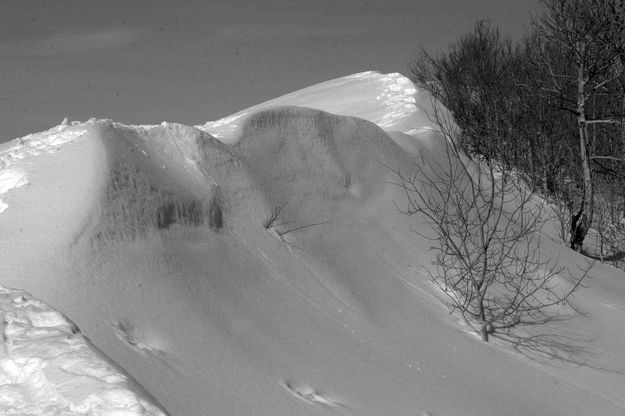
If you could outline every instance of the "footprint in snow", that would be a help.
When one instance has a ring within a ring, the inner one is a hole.
[[[129,345],[132,348],[140,352],[147,352],[159,356],[164,356],[165,352],[160,349],[142,342],[139,339],[138,332],[135,327],[131,324],[124,322],[119,321],[114,327],[117,338]]]
[[[284,387],[292,394],[299,399],[311,404],[319,405],[330,408],[347,407],[346,405],[336,400],[329,397],[323,393],[307,385],[299,384],[294,381],[289,379],[284,382]]]

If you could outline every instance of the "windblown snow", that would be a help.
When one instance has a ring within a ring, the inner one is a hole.
[[[101,355],[80,332],[74,324],[57,311],[20,290],[11,290],[0,286],[0,313],[3,319],[2,330],[2,348],[0,352],[0,410],[3,415],[160,415],[165,414],[137,393],[138,387]]]
[[[567,340],[565,360],[527,354],[527,349],[479,342],[446,311],[442,296],[429,281],[426,272],[432,261],[427,224],[420,218],[402,215],[397,208],[405,198],[397,184],[397,170],[409,174],[426,161],[444,161],[446,145],[431,120],[431,98],[401,75],[363,72],[312,86],[215,121],[194,127],[171,123],[152,126],[127,126],[107,120],[68,123],[0,145],[0,312],[4,320],[0,367],[0,414],[15,415],[366,415],[625,415],[625,331],[625,281],[623,273],[600,265],[574,303],[587,314],[541,329]],[[563,248],[545,229],[544,253],[570,267],[585,264],[583,259]]]

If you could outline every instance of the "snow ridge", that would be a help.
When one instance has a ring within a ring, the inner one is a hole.
[[[236,134],[246,117],[261,110],[282,106],[302,106],[320,110],[344,116],[353,116],[365,119],[376,124],[385,130],[394,130],[401,131],[406,130],[405,121],[419,111],[416,100],[417,89],[411,81],[400,73],[394,73],[382,74],[376,71],[367,71],[338,78],[310,86],[254,106],[218,120],[208,122],[197,127],[228,143],[236,141]]]
[[[401,119],[415,112],[417,88],[409,79],[398,73],[381,74],[374,71],[368,71],[344,77],[349,80],[359,80],[364,82],[375,83],[379,84],[379,93],[375,98],[377,106],[382,109],[380,118],[374,121],[382,128],[386,130],[393,128],[399,119]]]

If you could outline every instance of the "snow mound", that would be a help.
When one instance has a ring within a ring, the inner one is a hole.
[[[130,416],[165,415],[157,407],[134,392],[132,382],[98,354],[74,324],[57,311],[20,290],[13,290],[0,286],[0,317],[3,323],[2,328],[3,341],[0,350],[0,407],[2,415],[91,415],[108,416],[121,415]]]
[[[398,74],[384,75],[368,72],[323,83],[199,128],[170,123],[153,126],[127,126],[104,120],[62,126],[5,147],[15,150],[1,169],[7,179],[3,198],[10,207],[0,215],[0,284],[23,288],[71,318],[98,348],[130,374],[173,415],[304,415],[356,414],[361,416],[430,414],[443,415],[621,415],[625,406],[622,391],[625,361],[622,355],[625,284],[621,274],[604,271],[600,283],[575,298],[587,314],[584,322],[569,322],[571,333],[601,340],[589,348],[590,354],[574,357],[581,365],[560,367],[529,361],[511,351],[482,344],[451,320],[424,272],[432,261],[427,225],[421,218],[402,215],[396,207],[406,198],[397,182],[396,170],[410,176],[423,161],[445,162],[444,143],[426,114],[428,99]],[[24,315],[44,343],[50,324],[61,337],[80,338],[56,313]],[[582,265],[575,253],[561,252],[558,244],[544,241],[545,257],[556,252],[567,265]],[[109,385],[89,383],[98,401],[111,398]],[[10,387],[19,392],[33,384],[22,378]],[[9,295],[6,314],[21,310]],[[111,401],[123,407],[132,401],[122,394]],[[65,347],[58,339],[40,354]],[[137,385],[128,390],[148,398]],[[60,378],[63,387],[78,381]],[[16,189],[20,177],[29,182]],[[572,351],[580,346],[572,335]],[[122,380],[105,374],[105,381]],[[57,380],[55,371],[45,380]]]
[[[240,158],[272,206],[283,206],[284,220],[293,221],[292,226],[304,225],[306,221],[319,222],[356,208],[383,191],[382,180],[393,181],[394,172],[388,166],[402,167],[408,170],[412,169],[412,163],[399,146],[383,131],[371,123],[358,118],[338,116],[322,111],[299,107],[279,107],[258,112],[247,118],[242,127],[240,138],[232,148],[232,153]]]

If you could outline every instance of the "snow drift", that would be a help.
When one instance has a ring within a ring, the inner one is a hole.
[[[420,236],[428,228],[417,219],[400,215],[393,202],[404,200],[394,170],[412,171],[417,163],[443,157],[443,144],[426,116],[429,100],[400,74],[379,75],[370,71],[311,87],[218,121],[195,127],[166,123],[156,126],[125,126],[110,121],[64,124],[49,131],[9,143],[0,150],[3,210],[0,216],[0,285],[23,288],[68,316],[96,346],[131,375],[172,415],[275,414],[441,415],[622,414],[625,408],[624,359],[618,352],[625,342],[621,327],[625,286],[621,273],[605,270],[579,302],[590,314],[569,329],[599,339],[576,358],[580,366],[531,361],[504,348],[482,344],[450,318],[423,272],[430,260],[430,242]],[[563,259],[574,264],[577,258],[563,251]],[[545,250],[562,251],[555,243],[546,245]]]

